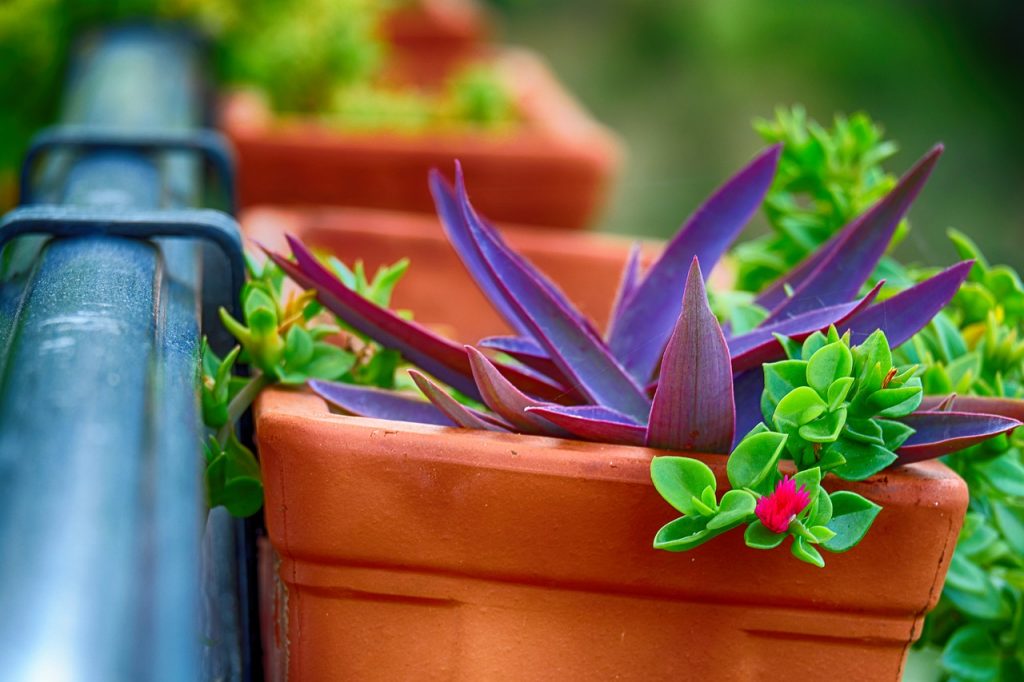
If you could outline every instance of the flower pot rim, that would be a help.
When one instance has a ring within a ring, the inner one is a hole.
[[[511,447],[519,446],[522,452],[514,451],[514,464],[495,462],[484,464],[474,459],[473,466],[507,467],[559,475],[578,475],[565,472],[566,459],[547,452],[551,450],[574,452],[574,462],[586,475],[611,480],[622,478],[633,479],[619,464],[642,465],[647,483],[646,473],[650,460],[658,456],[683,455],[705,461],[722,480],[728,456],[723,454],[667,451],[648,447],[559,438],[547,436],[507,433],[361,417],[334,412],[325,400],[305,389],[270,388],[262,392],[254,407],[257,423],[266,423],[282,420],[294,423],[298,420],[319,424],[327,428],[357,425],[386,435],[399,433],[439,439],[479,440]],[[956,473],[940,461],[932,460],[890,468],[861,482],[849,482],[833,477],[834,487],[840,489],[870,487],[877,500],[879,489],[918,484],[925,481],[947,483],[966,494],[966,485]],[[414,453],[416,458],[450,460],[450,453],[421,452]],[[796,472],[791,462],[783,462],[779,465],[784,473]],[[620,460],[610,464],[610,459]]]

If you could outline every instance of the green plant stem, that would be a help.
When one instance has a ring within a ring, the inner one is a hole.
[[[217,440],[221,447],[226,446],[227,441],[237,422],[248,409],[264,387],[269,386],[272,382],[263,372],[256,372],[237,394],[232,398],[228,405],[228,418],[226,422],[217,433]]]

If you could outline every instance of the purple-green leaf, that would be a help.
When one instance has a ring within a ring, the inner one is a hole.
[[[563,376],[561,371],[551,360],[544,348],[531,338],[519,336],[496,336],[483,338],[477,343],[481,347],[507,354],[524,365],[560,383],[567,384],[567,379]]]
[[[552,405],[545,407],[532,407],[526,409],[531,413],[542,417],[580,438],[587,440],[628,445],[643,445],[645,441],[646,428],[620,413],[600,406],[589,405],[581,406],[563,406]]]
[[[313,391],[329,403],[352,415],[371,418],[446,426],[457,425],[431,403],[404,395],[395,391],[319,380],[312,380],[307,383]]]
[[[864,214],[856,219],[784,280],[794,290],[792,296],[778,298],[778,287],[785,286],[779,281],[758,298],[758,303],[775,302],[767,321],[777,321],[817,308],[838,304],[853,299],[870,276],[891,242],[896,229],[928,178],[943,149],[942,145],[937,145],[906,173],[892,190]]]
[[[484,261],[494,274],[499,287],[505,292],[506,298],[530,327],[531,334],[541,345],[571,384],[590,402],[624,413],[636,419],[646,419],[650,403],[642,391],[611,355],[601,339],[555,296],[499,241],[469,220],[470,228]],[[463,208],[468,220],[472,207],[464,200]]]
[[[652,378],[675,323],[686,279],[686,269],[694,256],[710,271],[759,207],[773,179],[781,148],[773,146],[758,156],[746,167],[722,186],[691,216],[621,307],[613,320],[608,337],[612,353],[638,382],[645,384]]]
[[[898,420],[915,429],[915,433],[911,435],[897,451],[899,464],[906,464],[935,458],[961,450],[1003,433],[1007,432],[1021,425],[1020,421],[1001,416],[963,412],[917,412]]]
[[[642,249],[640,242],[634,242],[631,247],[619,284],[613,304],[609,325],[609,331],[621,313],[627,301],[631,298],[642,280],[640,268],[640,260]]]
[[[387,347],[396,349],[409,361],[470,397],[479,398],[468,359],[462,347],[413,322],[404,320],[393,312],[371,302],[344,286],[332,273],[319,263],[303,244],[292,236],[287,237],[297,261],[293,263],[283,256],[264,249],[267,254],[288,276],[305,289],[315,289],[321,303],[355,329]],[[521,371],[513,367],[501,365],[501,372],[524,392],[557,402],[564,394],[564,388],[543,380],[534,374]]]
[[[733,387],[736,410],[736,428],[733,446],[737,445],[740,439],[764,419],[761,408],[761,399],[765,388],[764,373],[762,367],[758,367],[735,374],[733,378]]]
[[[728,347],[717,320],[709,306],[698,259],[693,257],[682,299],[682,308],[661,362],[658,387],[653,400],[646,436],[646,445],[662,449],[727,454],[730,450],[735,428],[735,410],[733,398],[732,371]]]
[[[547,406],[551,404],[538,402],[525,395],[504,378],[490,360],[479,351],[471,346],[466,346],[465,349],[469,357],[475,380],[485,403],[490,409],[510,423],[514,428],[525,433],[535,433],[563,437],[568,436],[567,432],[536,416],[526,412],[526,408]]]
[[[441,223],[450,243],[463,263],[472,278],[498,313],[521,335],[529,335],[529,328],[522,320],[517,310],[508,303],[493,274],[483,261],[470,232],[468,223],[454,189],[448,183],[437,169],[431,169],[429,177],[429,185]],[[461,179],[461,168],[457,162],[457,176]],[[489,229],[486,225],[481,229]]]
[[[841,333],[850,330],[852,345],[858,345],[877,329],[881,329],[885,334],[892,348],[898,347],[927,325],[952,298],[971,270],[973,261],[963,261],[930,278],[852,316],[837,327]]]
[[[967,413],[995,415],[1009,418],[1024,421],[1024,400],[1012,398],[972,396],[952,396],[952,401],[949,396],[925,396],[922,402],[921,411],[928,411],[941,409],[945,403],[951,410]]]
[[[812,310],[772,324],[761,326],[746,334],[729,338],[728,342],[734,372],[741,372],[782,357],[785,351],[774,335],[779,334],[801,342],[808,336],[816,331],[822,331],[833,325],[840,325],[867,307],[873,302],[885,281],[878,283],[871,291],[859,300]]]
[[[464,428],[507,432],[511,429],[501,425],[497,421],[459,403],[450,396],[445,390],[416,370],[409,370],[409,374],[417,386],[430,402],[448,418],[457,425]]]

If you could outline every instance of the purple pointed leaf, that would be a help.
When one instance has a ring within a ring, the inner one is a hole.
[[[731,362],[726,342],[717,320],[709,307],[699,264],[696,256],[691,264],[683,296],[682,309],[661,361],[658,389],[654,397],[647,429],[646,442],[648,446],[662,449],[723,454],[729,453],[734,433],[735,421]]]
[[[638,419],[646,418],[650,403],[641,390],[611,355],[601,339],[588,327],[577,320],[575,315],[544,287],[502,243],[470,221],[470,228],[482,256],[511,304],[531,328],[531,334],[542,346],[571,384],[590,402],[616,410]],[[472,208],[465,202],[462,206],[468,215]]]
[[[642,249],[640,242],[633,242],[627,260],[622,273],[610,316],[609,329],[615,325],[615,321],[622,312],[626,302],[631,298],[642,280],[640,268],[640,260]]]
[[[645,384],[652,378],[677,318],[690,261],[697,256],[709,273],[759,207],[773,179],[781,148],[773,146],[758,156],[745,168],[719,188],[685,223],[622,306],[612,323],[608,337],[612,352],[638,382]]]
[[[1012,398],[969,396],[954,396],[948,406],[953,410],[966,413],[996,415],[1009,418],[1024,422],[1024,400]],[[921,407],[921,411],[932,411],[942,409],[944,403],[948,401],[951,396],[924,396]]]
[[[497,336],[483,338],[477,343],[481,347],[507,354],[524,365],[550,378],[554,381],[563,384],[569,383],[561,371],[551,360],[544,348],[531,338],[516,336]]]
[[[313,391],[329,403],[352,415],[371,418],[455,427],[455,423],[429,402],[406,396],[396,391],[317,380],[307,382]]]
[[[897,227],[928,178],[943,149],[941,145],[937,145],[903,176],[893,189],[862,216],[841,232],[838,240],[823,247],[824,256],[811,258],[815,266],[809,272],[797,267],[800,283],[794,287],[792,276],[786,278],[794,292],[776,305],[769,316],[768,322],[784,319],[813,309],[837,304],[853,299],[870,276],[891,242]]]
[[[408,321],[360,296],[343,285],[331,272],[321,265],[299,240],[288,235],[288,240],[298,264],[293,263],[281,255],[264,249],[268,256],[292,279],[305,289],[315,289],[322,304],[354,328],[385,346],[400,351],[404,358],[470,397],[479,398],[468,359],[462,347],[413,322]],[[513,367],[502,365],[500,371],[524,392],[557,402],[565,394],[564,388],[543,380],[535,374],[523,372]]]
[[[465,428],[506,432],[510,430],[501,426],[494,420],[457,402],[443,389],[416,370],[409,370],[409,374],[420,390],[434,406],[456,425]]]
[[[897,452],[899,464],[906,464],[935,458],[961,450],[1003,433],[1007,432],[1021,425],[1020,421],[1001,416],[960,412],[918,412],[902,418],[898,420],[916,430]]]
[[[502,376],[487,357],[471,346],[466,346],[474,376],[484,402],[488,407],[523,433],[537,433],[561,437],[569,435],[566,431],[555,426],[543,419],[525,412],[527,408],[547,406],[551,403],[539,402],[530,398],[517,389]]]
[[[764,379],[764,372],[760,366],[734,375],[733,386],[736,409],[736,428],[734,437],[733,448],[737,445],[740,439],[764,419],[761,408],[761,399],[765,388]]]
[[[891,346],[895,348],[908,340],[929,323],[936,314],[950,301],[970,271],[974,261],[963,261],[926,280],[854,315],[837,327],[842,334],[849,330],[852,334],[851,342],[855,345],[862,343],[875,330],[880,329],[884,332]]]
[[[454,198],[451,188],[441,176],[437,175],[436,187],[446,201],[454,201],[461,213],[461,221],[442,219],[442,223],[454,248],[466,264],[473,263],[470,273],[495,307],[521,335],[531,336],[531,328],[519,309],[510,303],[504,289],[496,281],[497,275],[485,266],[473,235],[473,229],[483,233],[503,247],[512,258],[537,281],[550,297],[556,300],[580,324],[597,333],[590,319],[579,312],[560,289],[547,276],[520,254],[509,248],[499,231],[475,211],[469,201],[460,161],[456,161],[456,185]]]
[[[454,190],[436,169],[431,169],[429,177],[430,188],[441,224],[451,244],[472,278],[495,309],[509,325],[521,335],[529,335],[529,328],[522,320],[516,309],[509,305],[502,290],[498,287],[493,274],[483,261],[475,245],[461,207]]]
[[[801,342],[815,332],[827,330],[833,324],[839,326],[852,317],[868,307],[873,302],[884,283],[880,281],[871,291],[859,300],[809,311],[799,315],[765,326],[761,326],[746,334],[728,339],[729,348],[734,372],[741,372],[784,357],[784,350],[773,334],[780,334]]]
[[[590,405],[582,406],[561,406],[551,405],[546,407],[535,407],[527,408],[530,413],[540,416],[580,438],[593,441],[629,445],[644,445],[646,428],[618,412],[599,406]]]

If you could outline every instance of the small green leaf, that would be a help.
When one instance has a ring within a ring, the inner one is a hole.
[[[674,456],[654,457],[651,463],[651,476],[654,486],[666,501],[683,514],[699,514],[698,508],[693,504],[693,499],[699,496],[707,486],[716,489],[716,478],[708,466],[696,459]]]
[[[808,386],[801,386],[788,393],[778,404],[771,420],[777,424],[786,424],[796,427],[809,423],[825,412],[827,405],[814,389]]]
[[[720,508],[716,516],[708,522],[707,527],[711,530],[732,528],[746,521],[755,513],[756,502],[753,496],[749,492],[742,490],[730,490],[723,496]]]
[[[843,432],[843,436],[852,440],[865,443],[873,443],[879,445],[885,445],[883,429],[881,424],[872,419],[848,419]]]
[[[1000,651],[987,630],[982,625],[970,624],[960,628],[951,636],[944,649],[941,660],[943,669],[963,680],[985,682],[997,679],[999,675],[1000,661]]]
[[[715,487],[708,486],[702,491],[701,500],[704,505],[710,509],[712,513],[716,512],[718,509],[718,504]]]
[[[827,338],[820,331],[816,331],[805,339],[802,348],[801,359],[807,361],[819,350],[827,344]]]
[[[810,507],[810,511],[807,517],[807,522],[812,526],[827,525],[832,518],[833,510],[831,498],[828,494],[818,494]]]
[[[953,555],[946,578],[947,584],[957,589],[977,595],[983,596],[989,591],[994,589],[985,570],[973,562],[957,548]]]
[[[883,436],[883,444],[886,449],[895,452],[916,430],[899,421],[888,419],[879,419],[870,421],[875,424],[881,429]]]
[[[335,345],[324,342],[316,342],[314,346],[313,358],[305,368],[306,375],[310,378],[329,380],[335,380],[340,378],[354,367],[356,359],[353,354]]]
[[[836,380],[850,376],[853,365],[851,350],[841,342],[837,341],[826,345],[815,352],[808,361],[807,372],[807,383],[822,396],[826,396],[830,387]]]
[[[1020,461],[1020,453],[1016,450],[1010,450],[988,461],[980,461],[975,463],[974,468],[992,488],[1010,497],[1024,497],[1024,466]]]
[[[792,478],[797,487],[803,487],[808,494],[811,504],[817,499],[821,488],[821,481],[822,475],[821,470],[817,467],[813,467],[796,473]]]
[[[896,461],[897,457],[894,453],[879,445],[863,443],[840,438],[829,447],[843,456],[847,462],[831,469],[832,473],[846,480],[857,481],[862,480],[881,471]]]
[[[312,360],[314,351],[314,343],[309,333],[298,324],[290,326],[285,338],[285,364],[289,369],[302,368]]]
[[[911,379],[912,384],[899,388],[892,388],[882,389],[871,394],[867,400],[867,405],[879,415],[887,417],[901,417],[911,413],[919,407],[923,398],[923,394],[920,378]]]
[[[771,432],[762,432],[744,438],[730,455],[727,462],[727,475],[733,489],[746,488],[755,489],[771,475],[776,469],[778,459],[787,441],[787,435]]]
[[[874,366],[879,365],[879,378],[887,374],[892,365],[892,355],[888,341],[884,333],[880,330],[876,330],[863,342],[853,349],[854,367],[854,375],[859,381],[863,381],[873,370]]]
[[[1019,557],[1024,555],[1024,508],[1007,502],[999,501],[992,501],[991,506],[995,521],[1002,534],[1005,541]]]
[[[778,547],[787,537],[787,533],[775,533],[771,531],[758,520],[754,520],[747,528],[744,534],[745,543],[751,548],[760,549],[772,549]]]
[[[880,511],[880,506],[855,493],[847,491],[838,491],[830,494],[833,510],[832,518],[826,526],[836,533],[835,537],[826,542],[822,543],[825,549],[834,552],[844,552],[855,546],[862,540]]]
[[[775,332],[773,335],[783,348],[788,359],[795,360],[799,360],[801,356],[801,345],[791,338]],[[742,333],[734,330],[733,334]]]
[[[806,385],[807,362],[800,360],[786,360],[778,362],[764,364],[763,368],[765,380],[765,390],[776,404],[789,393],[798,387]]]
[[[828,410],[834,411],[841,407],[855,381],[853,377],[844,377],[835,381],[829,386],[827,394]]]
[[[793,556],[805,562],[820,568],[824,567],[824,560],[821,555],[814,546],[802,537],[795,537],[791,547],[791,552]]]
[[[829,541],[835,537],[835,532],[823,525],[815,525],[817,526],[812,526],[808,529],[810,533],[814,538],[815,542],[820,544]]]
[[[716,508],[707,504],[700,498],[693,496],[691,499],[691,503],[698,514],[708,517],[713,517],[716,512]],[[704,489],[708,490],[709,488]]]
[[[839,436],[846,422],[847,414],[847,408],[841,408],[833,412],[826,413],[814,421],[800,427],[798,432],[801,437],[808,441],[815,443],[830,443],[835,441]]]
[[[684,551],[694,548],[715,537],[718,533],[707,529],[708,518],[694,515],[695,516],[685,516],[670,522],[661,528],[656,535],[653,542],[653,548],[669,551]]]

